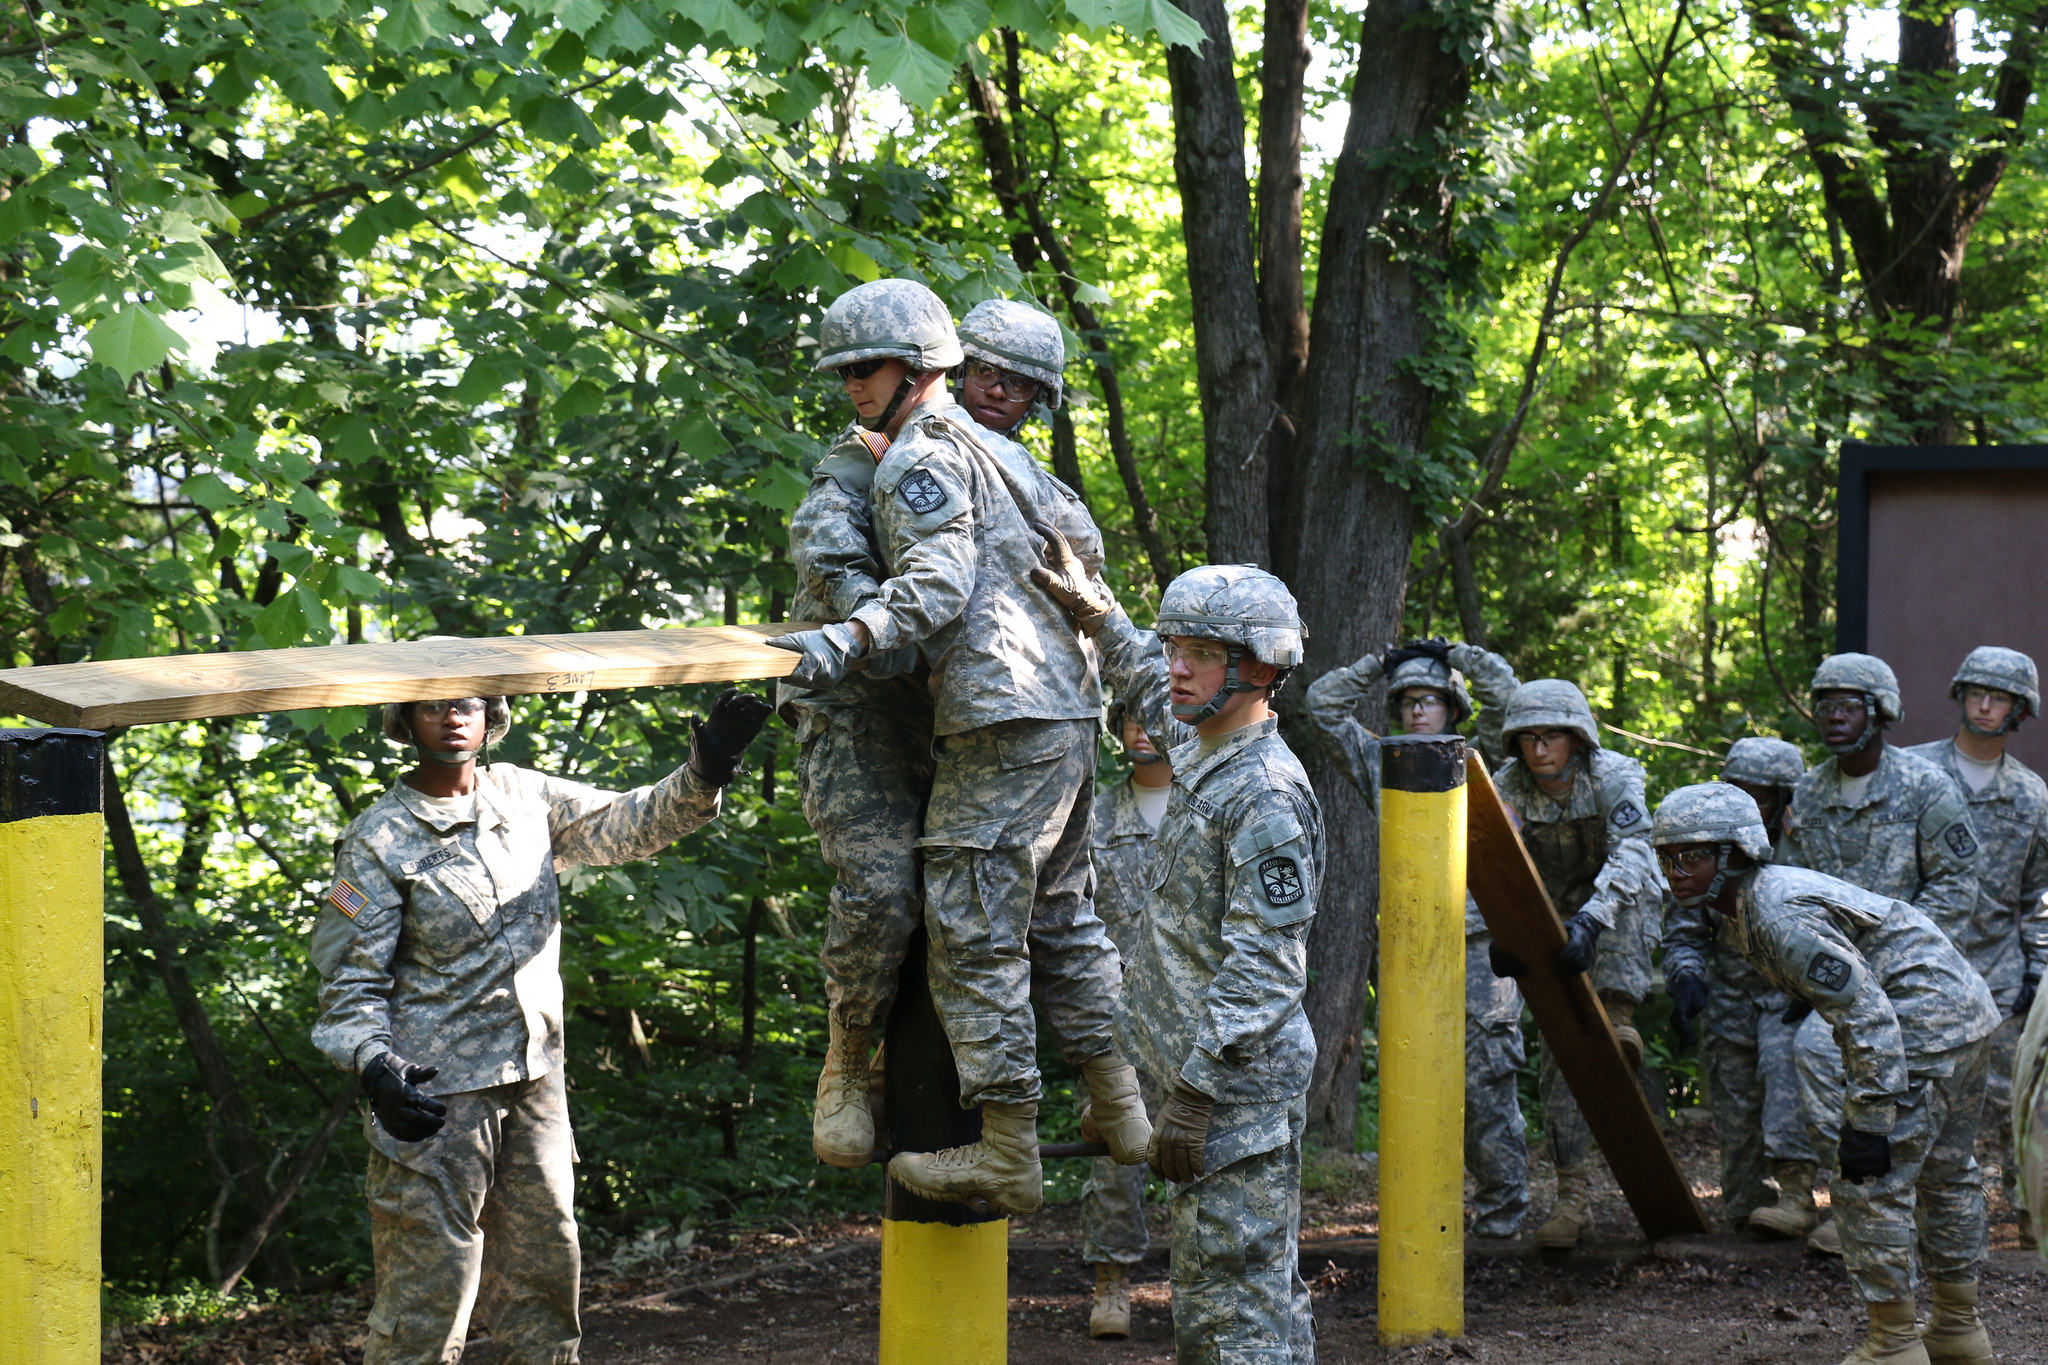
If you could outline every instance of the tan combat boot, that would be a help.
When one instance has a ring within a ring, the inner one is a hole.
[[[1122,1339],[1128,1337],[1130,1326],[1130,1296],[1127,1266],[1111,1263],[1098,1264],[1089,1324],[1089,1336],[1096,1339]]]
[[[872,1029],[844,1029],[836,1019],[831,1019],[827,1058],[817,1083],[813,1115],[813,1151],[822,1162],[841,1168],[861,1167],[871,1160],[875,1145],[875,1127],[870,1105],[870,1058],[872,1050]]]
[[[1837,1257],[1841,1257],[1843,1252],[1838,1223],[1831,1218],[1812,1229],[1806,1238],[1805,1249],[1807,1253]]]
[[[1918,1335],[1913,1301],[1908,1301],[1868,1303],[1869,1327],[1866,1339],[1840,1365],[1930,1365],[1930,1358]]]
[[[979,1142],[933,1153],[900,1153],[889,1162],[889,1174],[913,1193],[936,1201],[956,1202],[980,1196],[1006,1214],[1029,1214],[1042,1206],[1043,1189],[1035,1122],[1038,1108],[1036,1102],[982,1104],[982,1138]]]
[[[1619,998],[1603,998],[1603,1002],[1625,1058],[1632,1072],[1640,1070],[1644,1055],[1644,1044],[1640,1033],[1632,1024],[1637,1002]]]
[[[1819,1217],[1813,1194],[1813,1183],[1817,1170],[1816,1163],[1781,1161],[1773,1164],[1773,1173],[1780,1188],[1776,1204],[1756,1208],[1746,1220],[1750,1229],[1766,1237],[1788,1240],[1804,1237],[1816,1228]]]
[[[1592,1222],[1588,1208],[1588,1162],[1559,1168],[1557,1172],[1557,1198],[1551,1215],[1534,1235],[1537,1248],[1548,1250],[1570,1250],[1591,1230]]]
[[[1081,1066],[1088,1090],[1093,1127],[1109,1148],[1113,1160],[1128,1165],[1145,1162],[1151,1133],[1134,1068],[1112,1051],[1087,1059]]]
[[[1977,1282],[1951,1283],[1932,1280],[1933,1312],[1921,1339],[1931,1362],[1967,1362],[1971,1365],[1988,1365],[1994,1358],[1977,1308],[1979,1287]]]

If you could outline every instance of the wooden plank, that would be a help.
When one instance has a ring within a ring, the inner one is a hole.
[[[1629,1068],[1604,1009],[1586,975],[1558,976],[1549,964],[1567,939],[1560,919],[1478,755],[1468,755],[1468,884],[1496,943],[1528,965],[1518,982],[1543,1035],[1647,1238],[1711,1231],[1686,1179],[1665,1142],[1635,1074]]]
[[[800,622],[328,646],[101,661],[0,670],[0,714],[21,714],[49,724],[93,729],[288,710],[465,696],[552,693],[673,684],[779,678],[792,671],[800,656],[765,644],[768,637],[808,626]]]

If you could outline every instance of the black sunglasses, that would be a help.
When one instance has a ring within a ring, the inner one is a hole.
[[[852,362],[836,367],[836,373],[844,379],[863,380],[872,376],[888,363],[889,357],[879,357]]]

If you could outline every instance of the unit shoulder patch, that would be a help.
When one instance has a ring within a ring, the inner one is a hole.
[[[1978,845],[1972,831],[1966,823],[1958,822],[1947,827],[1942,836],[1945,843],[1957,857],[1968,858],[1974,856],[1978,850]]]
[[[898,486],[898,492],[912,512],[921,515],[936,511],[947,503],[949,495],[939,480],[926,469],[918,468],[905,477]]]
[[[1641,821],[1643,817],[1643,810],[1632,799],[1626,798],[1613,808],[1610,821],[1619,828],[1627,828]]]
[[[1853,969],[1850,963],[1841,958],[1826,952],[1817,952],[1809,961],[1806,973],[1807,978],[1823,989],[1832,993],[1840,993],[1853,979]]]
[[[1292,856],[1280,855],[1262,861],[1257,868],[1266,900],[1273,906],[1282,907],[1294,904],[1303,898],[1305,890],[1298,863]]]

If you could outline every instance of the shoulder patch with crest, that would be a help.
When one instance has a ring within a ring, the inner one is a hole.
[[[1968,825],[1960,822],[1951,825],[1944,831],[1942,838],[1952,852],[1959,857],[1967,858],[1975,855],[1978,850],[1978,844]]]
[[[920,468],[913,471],[900,482],[898,492],[912,512],[922,515],[937,510],[946,504],[949,495],[938,479],[925,469]]]
[[[1810,959],[1806,974],[1809,979],[1827,991],[1838,992],[1848,985],[1853,975],[1853,969],[1847,961],[1826,952],[1818,952]]]
[[[1305,893],[1299,867],[1294,857],[1282,855],[1266,859],[1258,865],[1258,872],[1265,895],[1269,903],[1275,906],[1288,906],[1300,901]]]
[[[1638,823],[1643,817],[1643,810],[1631,799],[1625,799],[1612,810],[1611,821],[1615,826],[1625,828]]]

